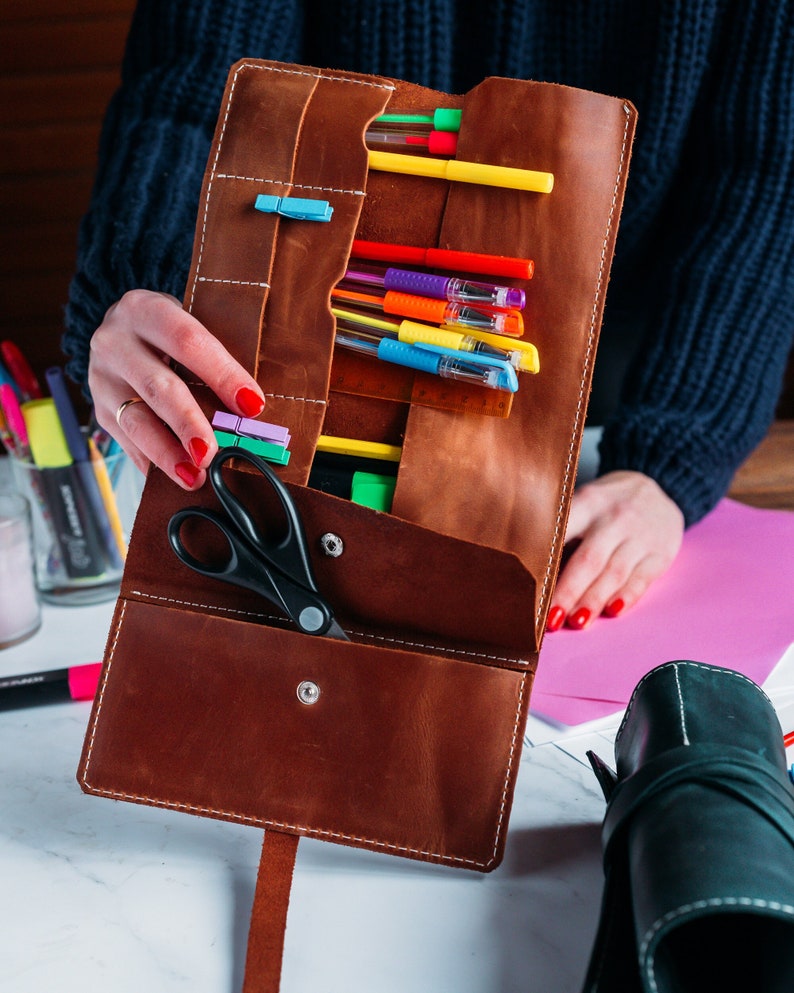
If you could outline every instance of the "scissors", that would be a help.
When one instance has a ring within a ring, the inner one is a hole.
[[[303,633],[349,640],[334,618],[331,608],[319,593],[309,557],[307,541],[298,510],[289,492],[269,465],[257,455],[236,447],[227,447],[219,450],[210,464],[208,477],[224,512],[199,507],[189,507],[173,513],[168,526],[169,542],[178,558],[197,573],[254,591],[282,609]],[[222,475],[222,468],[231,458],[247,460],[270,484],[283,507],[287,530],[279,540],[273,540],[264,535],[247,509],[229,489]],[[218,566],[196,558],[185,547],[181,534],[184,523],[196,519],[209,522],[223,534],[229,546],[230,558]]]

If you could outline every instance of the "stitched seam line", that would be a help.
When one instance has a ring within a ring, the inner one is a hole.
[[[730,907],[766,909],[794,916],[794,906],[774,901],[745,897],[725,897],[696,901],[682,906],[666,914],[652,925],[646,933],[643,939],[640,950],[640,961],[644,961],[650,944],[658,931],[672,921],[693,911],[709,908],[726,906]],[[653,993],[659,993],[655,975],[654,960],[647,963],[650,986]]]
[[[674,669],[676,688],[679,704],[679,710],[682,738],[682,744],[686,745],[690,745],[686,724],[686,715],[682,689],[679,674],[679,669],[678,664],[674,664]]]
[[[279,180],[261,177],[253,177],[240,175],[219,173],[215,178],[220,179],[288,186],[293,189],[297,189],[357,196],[365,196],[367,191],[355,189],[335,188],[331,187],[293,183],[288,180]]]
[[[351,630],[350,633],[361,638],[458,656],[464,656],[491,661],[528,665],[526,660],[455,649],[360,631]],[[262,612],[242,610],[152,594],[134,588],[131,593],[147,600],[198,609],[209,610],[221,614],[237,615],[274,622],[280,622],[285,630],[289,630],[282,617]]]
[[[496,858],[498,846],[506,813],[506,799],[516,747],[516,743],[526,680],[526,673],[521,678],[513,730],[505,777],[494,839],[494,843],[492,857],[487,864],[491,864]]]
[[[197,278],[196,282],[201,282],[225,284],[244,286],[249,286],[261,288],[270,288],[270,284],[266,282],[248,281],[201,276]]]
[[[82,777],[83,784],[95,794],[128,801],[135,801],[187,812],[221,817],[238,822],[280,828],[321,838],[342,839],[346,841],[412,855],[439,859],[445,862],[471,866],[486,869],[494,862],[504,821],[507,793],[509,786],[523,699],[526,674],[522,674],[509,755],[505,773],[492,857],[484,861],[440,853],[324,829],[259,818],[221,809],[177,802],[149,796],[93,787],[88,780],[89,771],[98,723],[104,702],[105,689],[111,672],[126,610],[126,600],[124,600],[108,656],[104,677],[97,701]]]
[[[127,601],[123,599],[115,634],[108,653],[108,663],[105,669],[105,673],[97,697],[97,719],[104,703],[104,695],[110,670],[116,649],[126,609]],[[91,733],[86,754],[86,760],[83,775],[83,782],[87,783],[88,775],[96,733],[97,720],[93,720]]]
[[[244,63],[239,69],[248,68],[261,71],[278,73],[286,75],[305,76],[311,78],[324,79],[331,82],[352,84],[386,90],[390,92],[394,91],[396,87],[383,83],[340,76],[329,76],[322,72],[309,72],[305,70],[287,69],[279,67],[254,63]]]
[[[207,219],[213,184],[217,176],[217,167],[235,94],[238,77],[243,70],[250,69],[273,72],[289,75],[305,76],[311,78],[323,79],[334,82],[368,86],[392,92],[395,87],[368,81],[308,72],[261,65],[254,63],[245,62],[239,65],[232,78],[222,124],[208,182],[201,225],[201,232],[196,270],[191,289],[187,311],[192,313],[196,289],[201,268],[206,240]]]
[[[555,523],[554,532],[536,616],[536,628],[540,621],[550,586],[553,563],[561,537],[561,527],[564,507],[571,483],[573,469],[575,441],[586,407],[585,384],[586,376],[592,362],[595,340],[595,329],[599,304],[604,286],[604,278],[607,248],[613,224],[621,178],[624,169],[630,118],[629,108],[624,104],[625,123],[620,156],[614,185],[612,198],[602,245],[600,263],[593,301],[587,347],[583,366],[574,424],[570,439],[565,471]]]
[[[327,405],[327,400],[324,398],[314,398],[302,397],[272,393],[264,393],[266,398],[276,399],[294,402],[323,405]],[[185,380],[186,385],[194,387],[207,387],[205,382],[198,380],[189,380]]]
[[[616,736],[616,740],[621,734],[628,720],[635,701],[643,684],[650,678],[658,673],[658,666],[644,675],[637,684],[633,691]],[[773,706],[766,693],[753,680],[741,673],[734,670],[725,669],[721,670],[725,675],[739,679],[749,685]],[[712,667],[706,664],[684,660],[676,663],[678,667],[684,666],[697,668],[712,672]]]

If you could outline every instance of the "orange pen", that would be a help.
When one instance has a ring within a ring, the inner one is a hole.
[[[331,295],[333,299],[355,304],[386,313],[407,317],[436,324],[484,330],[520,338],[524,330],[522,315],[519,311],[497,312],[396,291],[387,291],[382,297],[343,288],[335,288]]]

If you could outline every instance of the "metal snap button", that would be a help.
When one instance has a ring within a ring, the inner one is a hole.
[[[315,682],[308,680],[304,680],[297,686],[297,695],[299,700],[306,705],[312,705],[318,701],[320,694],[320,688]]]
[[[320,539],[320,543],[323,553],[330,557],[338,557],[342,555],[344,549],[344,545],[340,536],[330,532],[322,535]]]

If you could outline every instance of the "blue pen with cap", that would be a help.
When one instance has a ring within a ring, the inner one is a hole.
[[[340,346],[379,358],[384,361],[455,380],[513,393],[518,390],[518,381],[515,369],[510,362],[422,343],[409,344],[388,338],[374,340],[337,330],[335,341]]]

